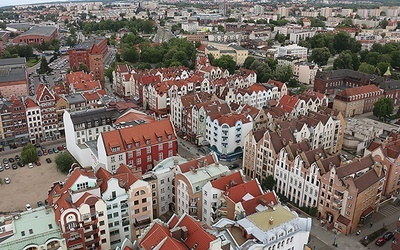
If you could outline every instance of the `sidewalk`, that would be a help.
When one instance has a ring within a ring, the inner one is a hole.
[[[321,227],[320,221],[314,218],[312,219],[313,221],[311,235],[317,238],[324,243],[331,249],[351,250],[358,249],[368,249],[372,246],[374,246],[374,242],[369,243],[369,244],[366,248],[360,243],[360,239],[376,231],[381,228],[385,224],[389,231],[393,231],[396,227],[396,223],[400,216],[400,211],[399,211],[386,217],[379,213],[374,213],[371,220],[372,226],[371,228],[369,223],[360,228],[361,234],[357,236],[355,232],[351,234],[346,236],[341,234],[337,235],[336,242],[339,247],[333,247],[333,243],[335,238],[335,234],[331,231],[327,231],[325,228]],[[315,249],[325,249],[327,248],[318,248],[317,245]],[[388,247],[388,245],[384,247]],[[312,244],[312,242],[309,243]]]

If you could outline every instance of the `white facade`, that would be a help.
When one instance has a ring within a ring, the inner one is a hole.
[[[34,141],[39,142],[42,137],[43,139],[43,133],[44,131],[42,130],[43,126],[41,117],[41,111],[39,106],[36,105],[31,107],[26,107],[26,114],[28,127],[29,137],[31,141]]]
[[[294,56],[298,57],[302,59],[307,59],[307,53],[308,49],[304,47],[298,46],[297,44],[294,44],[285,46],[282,47],[278,47],[277,52],[277,57],[282,56],[291,55],[289,56]]]
[[[224,116],[231,116],[226,119],[233,119],[235,121],[233,126],[223,122],[220,124],[221,117],[213,120],[210,116],[207,116],[206,121],[205,140],[207,140],[211,146],[215,146],[218,151],[222,154],[226,154],[233,153],[237,147],[243,148],[245,139],[247,135],[251,130],[253,126],[252,122],[246,118],[245,120],[241,119],[243,115],[235,115],[229,114]]]
[[[295,44],[299,43],[300,40],[305,40],[307,38],[311,38],[315,35],[315,31],[302,31],[298,32],[290,33],[290,42]]]
[[[293,69],[293,74],[298,77],[299,82],[303,83],[304,84],[313,84],[315,79],[315,75],[318,74],[316,73],[322,69],[315,64],[311,64],[303,62],[298,62],[300,63],[295,63]]]

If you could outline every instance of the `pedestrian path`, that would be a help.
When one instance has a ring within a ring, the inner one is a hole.
[[[379,213],[385,217],[391,216],[392,215],[400,211],[400,207],[392,205],[393,204],[386,204],[385,206],[379,209],[378,213]]]

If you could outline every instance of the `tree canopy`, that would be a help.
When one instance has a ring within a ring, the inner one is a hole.
[[[67,151],[63,151],[56,156],[55,161],[58,170],[65,174],[67,174],[69,171],[73,163],[76,163],[76,161],[72,155]]]
[[[379,118],[380,119],[387,118],[393,113],[394,105],[394,101],[392,98],[386,97],[382,97],[376,102],[375,102],[373,110],[373,115]]]
[[[313,49],[312,53],[309,59],[315,62],[316,63],[320,66],[326,65],[331,55],[331,54],[328,48],[324,47],[325,48],[317,48]]]
[[[214,60],[213,63],[214,66],[217,66],[221,68],[226,69],[228,70],[230,74],[233,74],[235,72],[236,68],[236,63],[233,58],[232,56],[228,55],[223,55],[219,58]]]
[[[38,154],[36,149],[35,146],[29,143],[23,147],[21,154],[21,158],[22,162],[26,164],[36,162],[38,159]]]

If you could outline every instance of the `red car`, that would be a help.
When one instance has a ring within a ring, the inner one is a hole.
[[[57,148],[60,152],[61,151],[64,149],[62,146],[58,146]]]
[[[375,243],[377,246],[381,246],[385,244],[386,242],[385,238],[381,237],[382,238],[378,238]]]
[[[40,166],[41,164],[41,162],[40,161],[36,161],[35,164],[36,166]]]

